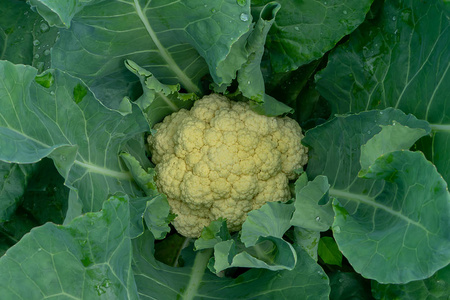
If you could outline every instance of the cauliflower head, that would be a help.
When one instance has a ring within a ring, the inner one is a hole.
[[[172,212],[178,215],[172,223],[179,233],[187,237],[199,237],[203,228],[219,218],[226,218],[229,231],[236,231],[240,229],[249,211],[259,208],[268,201],[287,201],[290,197],[289,180],[295,178],[294,170],[298,169],[307,163],[307,148],[301,145],[302,134],[301,129],[297,122],[287,117],[281,118],[263,116],[252,111],[246,102],[234,102],[223,96],[217,94],[213,94],[196,101],[190,111],[183,109],[166,117],[164,121],[155,125],[156,134],[147,137],[153,161],[156,165],[156,183],[159,190],[167,196]]]

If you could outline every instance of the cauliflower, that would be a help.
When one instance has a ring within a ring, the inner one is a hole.
[[[166,117],[163,122],[155,125],[156,134],[147,137],[153,161],[156,165],[156,183],[160,192],[167,196],[172,212],[177,215],[172,224],[179,233],[187,237],[199,237],[203,228],[219,218],[226,218],[229,230],[236,231],[240,229],[249,211],[259,208],[268,201],[285,201],[290,198],[289,179],[295,179],[295,171],[307,163],[307,148],[301,145],[302,134],[299,124],[288,117],[278,118],[263,116],[252,111],[247,103],[231,101],[225,97],[217,94],[213,94],[196,101],[190,111],[183,109]]]

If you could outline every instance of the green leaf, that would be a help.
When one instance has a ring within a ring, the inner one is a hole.
[[[60,226],[48,223],[40,227],[35,228],[0,259],[0,293],[4,299],[39,299],[57,297],[69,297],[73,299],[92,299],[96,298],[113,299],[137,299],[138,297],[131,269],[131,241],[129,235],[129,213],[127,197],[114,196],[104,203],[102,211],[97,213],[89,213],[75,219],[68,226]]]
[[[72,18],[69,29],[62,29],[60,38],[53,48],[52,57],[52,66],[65,71],[82,79],[89,86],[96,96],[109,107],[117,108],[125,95],[134,100],[139,95],[136,90],[136,80],[123,64],[124,58],[129,59],[148,70],[165,85],[180,84],[186,91],[201,94],[200,79],[209,73],[218,85],[229,84],[244,61],[234,60],[227,61],[227,68],[219,67],[229,55],[234,55],[231,50],[238,40],[249,31],[251,23],[249,0],[242,6],[233,1],[203,1],[199,0],[185,1],[166,0],[157,2],[146,0],[106,1],[94,0],[89,2],[73,0],[76,11],[62,0],[55,0],[57,7],[52,11],[58,18],[67,21]],[[52,18],[47,14],[43,14],[47,19]],[[36,2],[48,2],[42,0]]]
[[[370,292],[370,282],[364,280],[359,274],[352,272],[342,272],[338,271],[330,274],[330,285],[331,287],[330,300],[373,300],[372,296]]]
[[[430,134],[430,128],[423,122],[427,128],[426,130],[422,128],[411,128],[395,123],[393,125],[381,126],[381,131],[369,140],[366,144],[361,146],[361,165],[362,169],[358,175],[362,177],[367,170],[375,161],[381,155],[398,150],[409,150],[417,140],[426,134]],[[389,144],[385,142],[389,140]]]
[[[278,2],[281,6],[278,16],[269,33],[266,46],[268,50],[270,61],[273,69],[276,73],[285,72],[296,69],[300,66],[310,62],[323,56],[323,54],[334,47],[338,41],[351,32],[364,21],[365,16],[368,11],[373,0],[368,0],[360,1],[356,0],[332,1],[325,1],[305,0],[301,1],[285,0],[279,0]],[[254,14],[261,9],[261,7],[269,2],[269,0],[252,0],[252,9]]]
[[[248,55],[248,59],[239,71],[237,78],[239,86],[239,89],[245,97],[254,101],[253,106],[261,106],[266,115],[276,116],[285,113],[290,112],[292,109],[281,103],[278,105],[287,108],[279,113],[272,109],[266,102],[271,101],[275,103],[277,102],[275,99],[265,94],[265,85],[263,75],[261,71],[261,60],[263,56],[265,43],[267,34],[275,20],[277,13],[280,9],[280,5],[274,2],[266,5],[261,11],[258,19],[248,38],[246,48]]]
[[[48,156],[52,158],[58,170],[65,178],[65,184],[75,191],[77,196],[83,204],[83,211],[94,211],[100,209],[103,201],[110,194],[118,192],[139,196],[143,194],[137,187],[128,171],[124,168],[118,154],[127,141],[148,130],[148,125],[139,108],[134,105],[132,113],[124,116],[118,112],[108,109],[98,102],[89,90],[87,94],[79,104],[74,101],[73,90],[79,85],[85,86],[82,82],[58,70],[52,71],[55,83],[49,88],[45,88],[34,81],[37,70],[31,67],[0,61],[0,73],[5,74],[5,80],[0,82],[0,144],[0,159],[20,163],[32,163]]]
[[[166,234],[170,232],[169,223],[177,216],[170,213],[170,207],[167,199],[164,194],[160,194],[155,196],[147,202],[146,207],[144,214],[144,219],[148,229],[150,230],[156,239],[161,239],[165,238]]]
[[[8,221],[13,214],[19,204],[20,204],[27,185],[30,178],[37,167],[36,164],[26,164],[28,165],[8,163],[0,161],[0,223]]]
[[[302,247],[303,251],[304,249],[316,262],[318,259],[318,248],[320,237],[320,233],[319,231],[304,229],[300,227],[294,227],[294,239],[296,244]]]
[[[90,2],[93,2],[93,0],[84,0],[80,1],[76,0],[63,1],[47,0],[28,0],[31,6],[36,10],[48,21],[51,26],[64,27],[69,28],[71,24],[71,20],[75,15],[79,11]]]
[[[137,65],[137,64],[129,60],[124,63],[128,69],[140,78],[143,90],[143,94],[136,102],[146,114],[150,127],[163,120],[164,117],[183,108],[189,109],[192,105],[194,100],[199,98],[193,93],[185,94],[187,93],[180,93],[180,84],[172,85],[163,85],[153,74]]]
[[[314,180],[310,182],[304,187],[300,189],[296,187],[296,199],[294,203],[295,211],[290,222],[292,225],[301,227],[305,229],[317,231],[325,231],[329,229],[333,221],[334,215],[330,200],[329,202],[328,191],[330,186],[326,177],[324,176],[317,176]]]
[[[213,248],[217,243],[231,239],[231,237],[226,224],[226,220],[222,218],[211,222],[209,226],[205,227],[202,232],[200,237],[195,241],[194,248],[196,250],[200,250],[209,248]]]
[[[138,290],[141,297],[160,299],[188,299],[210,297],[217,299],[279,299],[283,298],[294,299],[300,295],[310,295],[316,299],[328,299],[329,289],[327,276],[316,262],[304,251],[298,248],[296,250],[299,259],[293,271],[272,271],[261,269],[252,269],[234,279],[225,277],[220,278],[207,271],[206,266],[210,253],[206,251],[202,252],[198,251],[184,256],[185,266],[181,268],[170,267],[158,261],[153,257],[154,245],[153,237],[148,232],[133,241],[134,265],[133,269]]]
[[[57,171],[52,160],[48,159],[44,159],[38,163],[37,167],[27,186],[21,206],[24,209],[36,220],[39,225],[43,224],[47,222],[52,222],[58,224],[62,224],[65,219],[68,205],[69,189],[64,184],[64,179]]]
[[[382,126],[390,125],[394,122],[410,128],[424,128],[423,122],[410,115],[406,115],[397,110],[391,108],[383,111],[372,111],[346,116],[340,116],[308,132],[302,141],[309,146],[310,159],[306,171],[311,178],[321,174],[327,176],[331,186],[329,195],[335,198],[334,207],[336,216],[332,228],[339,248],[355,269],[365,277],[374,279],[380,282],[403,283],[428,277],[440,268],[448,264],[450,257],[450,241],[444,229],[448,227],[449,211],[449,196],[445,183],[432,164],[428,162],[422,154],[406,151],[392,152],[381,156],[369,170],[368,178],[359,178],[361,146],[382,130]]]
[[[292,270],[295,266],[297,259],[296,253],[292,245],[287,242],[282,238],[285,232],[291,227],[290,220],[294,209],[294,205],[274,202],[268,202],[259,209],[249,212],[246,220],[242,226],[242,230],[240,233],[240,241],[231,239],[214,243],[214,257],[210,264],[211,270],[216,273],[232,267],[263,268],[275,271],[285,269]]]
[[[9,0],[4,0],[2,3],[2,16],[0,19],[0,60],[7,60],[16,64],[25,64],[34,66],[41,72],[50,67],[51,49],[55,42],[58,36],[58,29],[50,27],[46,21],[38,14],[31,10],[29,5],[25,1]]]
[[[449,21],[450,11],[449,6],[444,7],[442,1],[396,1],[387,1],[377,18],[367,21],[350,36],[349,42],[338,47],[331,53],[327,67],[317,77],[317,86],[320,93],[330,102],[334,113],[356,112],[377,108],[395,107],[429,122],[432,129],[432,138],[419,146],[426,151],[426,155],[435,165],[446,181],[450,183],[450,157],[447,150],[450,143],[450,107],[447,103],[450,92],[450,57],[447,53],[450,46]]]
[[[318,249],[318,254],[319,256],[325,264],[333,265],[342,266],[342,253],[340,252],[338,247],[335,241],[332,237],[322,237],[319,242]]]
[[[450,265],[436,272],[436,273],[429,278],[424,280],[411,282],[403,285],[381,284],[374,282],[372,284],[372,292],[375,299],[400,299],[404,300],[427,299],[446,300],[450,294],[450,285],[449,281],[450,275]]]
[[[290,221],[294,209],[293,205],[277,202],[268,202],[261,207],[248,213],[246,221],[243,223],[240,238],[241,240],[247,247],[255,245],[259,237],[269,237],[271,236],[281,238],[284,234],[291,226]]]

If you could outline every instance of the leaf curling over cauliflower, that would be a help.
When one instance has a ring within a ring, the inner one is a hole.
[[[156,183],[159,191],[166,195],[172,210],[177,216],[172,223],[180,234],[187,237],[199,237],[203,228],[219,218],[226,218],[229,231],[239,231],[249,211],[260,208],[265,203],[271,201],[286,201],[290,199],[289,180],[296,178],[295,170],[303,167],[307,162],[307,148],[300,143],[303,137],[300,127],[297,122],[287,117],[277,118],[260,115],[252,111],[246,102],[234,102],[223,96],[217,94],[213,94],[196,101],[190,111],[183,109],[166,117],[164,121],[155,125],[156,134],[147,137],[153,161],[156,165]]]

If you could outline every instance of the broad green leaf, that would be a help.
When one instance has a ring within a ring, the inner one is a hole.
[[[58,35],[58,29],[50,27],[46,21],[38,14],[31,10],[29,5],[25,1],[9,0],[3,0],[1,4],[0,33],[0,60],[7,60],[16,64],[25,64],[34,66],[41,72],[50,67],[50,60],[51,48],[54,44]]]
[[[124,116],[103,106],[80,81],[58,70],[48,72],[54,77],[54,84],[49,88],[45,88],[34,81],[37,70],[31,67],[0,61],[0,73],[7,75],[0,83],[0,145],[0,159],[20,163],[32,163],[48,156],[53,159],[58,170],[65,178],[65,184],[75,191],[77,196],[83,204],[83,211],[98,210],[108,195],[117,192],[123,192],[130,195],[142,195],[118,156],[122,146],[128,141],[148,129],[148,125],[139,108],[134,104],[132,113]],[[85,97],[77,103],[74,100],[73,92],[75,88],[84,88],[87,92]]]
[[[428,277],[438,269],[446,265],[450,258],[449,235],[443,231],[447,228],[450,215],[448,193],[445,183],[431,163],[427,162],[422,154],[405,151],[394,152],[383,155],[377,161],[380,169],[383,161],[395,171],[379,171],[370,179],[357,177],[361,168],[360,161],[361,146],[382,130],[382,126],[390,125],[394,122],[410,128],[421,128],[426,130],[426,124],[412,116],[391,108],[383,111],[372,111],[346,116],[340,116],[314,129],[307,132],[303,141],[310,149],[310,157],[306,171],[311,178],[321,174],[327,176],[331,186],[329,193],[335,199],[334,208],[336,216],[332,228],[339,248],[355,269],[365,277],[374,279],[380,282],[403,283]],[[391,165],[387,163],[386,157],[392,158]],[[375,177],[378,172],[380,177]]]
[[[361,277],[359,274],[352,272],[343,272],[337,271],[329,275],[330,279],[330,288],[331,286],[330,300],[373,300],[372,296],[370,292],[370,282]]]
[[[38,166],[35,164],[20,164],[8,163],[0,161],[0,223],[8,221],[18,206],[21,202],[21,198],[25,192],[26,187],[30,178]]]
[[[40,227],[35,228],[5,254],[0,260],[0,293],[4,299],[37,299],[56,298],[87,299],[138,299],[136,287],[132,274],[131,265],[131,240],[129,234],[129,211],[127,197],[114,196],[104,203],[102,211],[97,213],[89,213],[74,219],[68,226],[60,226],[48,223]]]
[[[431,277],[424,280],[411,282],[403,285],[391,285],[393,284],[386,285],[375,282],[372,283],[372,292],[375,299],[392,299],[413,300],[417,299],[430,300],[447,300],[450,293],[450,284],[449,280],[450,276],[450,266],[448,266],[438,271]]]
[[[237,267],[250,268],[261,268],[273,271],[286,270],[293,270],[297,262],[297,256],[293,247],[281,238],[273,237],[260,237],[255,244],[249,247],[244,247],[233,240],[224,241],[216,244],[214,247],[214,259],[211,260],[209,267],[211,271],[217,274],[218,273],[229,268]]]
[[[192,105],[194,100],[198,98],[194,93],[180,93],[180,84],[172,85],[163,85],[153,74],[137,65],[137,64],[129,60],[125,62],[126,67],[137,76],[139,77],[143,90],[143,94],[136,102],[145,113],[150,126],[151,128],[155,124],[163,120],[164,117],[183,108],[189,109]]]
[[[393,125],[381,126],[381,131],[369,140],[366,144],[361,146],[361,165],[362,169],[359,174],[361,177],[375,161],[380,156],[387,153],[398,150],[409,150],[417,140],[426,134],[430,133],[429,127],[427,130],[422,128],[411,128],[395,123]],[[386,141],[390,141],[387,144]]]
[[[450,44],[450,7],[443,5],[442,1],[395,1],[386,1],[378,18],[367,21],[350,36],[349,42],[340,46],[330,55],[327,67],[316,77],[319,92],[330,102],[334,113],[356,112],[377,108],[395,107],[429,122],[432,129],[432,139],[427,139],[425,145],[421,145],[422,150],[430,149],[426,151],[427,157],[433,162],[446,181],[450,183],[450,158],[448,150],[450,143],[450,107],[447,103],[450,92],[450,58],[448,51]]]
[[[333,1],[325,1],[305,0],[301,1],[289,0],[279,0],[278,2],[281,6],[278,16],[268,36],[266,47],[268,49],[269,57],[273,69],[276,73],[285,72],[296,69],[300,66],[310,62],[323,56],[323,54],[334,47],[338,41],[351,32],[363,22],[373,0],[367,0],[361,1],[355,0]],[[252,9],[254,13],[260,10],[262,6],[271,1],[268,0],[252,0]]]
[[[252,269],[234,279],[225,277],[221,278],[210,273],[206,267],[208,259],[211,254],[208,250],[198,251],[188,256],[184,256],[185,266],[181,268],[170,267],[158,261],[153,257],[154,247],[154,240],[148,232],[134,241],[134,265],[133,269],[139,294],[143,298],[168,299],[182,299],[207,298],[222,299],[294,299],[301,295],[309,295],[315,299],[328,299],[329,290],[328,279],[326,275],[317,263],[305,252],[301,249],[296,249],[299,259],[293,271],[272,271],[260,269]]]
[[[293,205],[277,202],[268,202],[261,207],[248,213],[247,218],[242,227],[240,238],[241,240],[247,247],[255,245],[259,237],[269,237],[271,236],[281,238],[284,234],[291,226],[290,221],[294,209]]]
[[[328,237],[326,236],[320,239],[318,247],[318,254],[319,256],[325,264],[342,266],[342,254],[339,249],[335,241],[332,237]]]
[[[276,202],[268,202],[259,209],[249,212],[246,220],[242,226],[239,239],[241,240],[229,239],[225,240],[226,235],[218,235],[219,231],[216,223],[202,231],[206,234],[210,231],[217,232],[214,239],[208,242],[204,241],[196,243],[205,246],[214,245],[214,257],[211,261],[209,267],[213,272],[218,273],[226,269],[234,267],[257,268],[262,268],[275,271],[285,269],[292,270],[295,266],[297,259],[296,253],[292,245],[285,241],[283,238],[284,233],[291,227],[290,220],[294,209],[293,205]]]
[[[294,227],[294,240],[296,244],[300,246],[316,261],[318,260],[318,246],[320,238],[320,233],[319,231],[304,229],[300,227]]]
[[[233,0],[209,1],[198,0],[186,1],[163,0],[159,1],[116,0],[110,1],[93,0],[89,2],[73,0],[74,5],[84,5],[76,14],[72,14],[73,8],[67,6],[65,0],[53,0],[59,7],[53,11],[61,20],[65,14],[73,16],[69,29],[61,29],[60,39],[53,48],[52,59],[52,66],[82,79],[91,88],[95,95],[110,107],[117,108],[125,95],[134,100],[138,95],[136,91],[136,77],[126,69],[123,63],[124,59],[130,59],[149,71],[164,84],[180,84],[186,91],[201,94],[200,79],[210,73],[217,84],[230,83],[243,62],[242,60],[232,60],[227,62],[227,68],[221,68],[220,64],[230,55],[239,55],[230,52],[235,43],[250,30],[251,22],[249,2],[242,6]]]
[[[333,221],[334,215],[330,200],[329,202],[328,191],[330,186],[326,177],[324,176],[317,176],[314,180],[310,182],[303,188],[296,188],[296,199],[294,203],[295,211],[290,222],[292,225],[301,227],[305,229],[319,231],[325,231],[329,229]]]
[[[64,27],[69,28],[73,17],[79,11],[90,2],[94,0],[70,0],[66,1],[44,0],[28,0],[29,4],[36,10],[48,21],[51,26]]]

